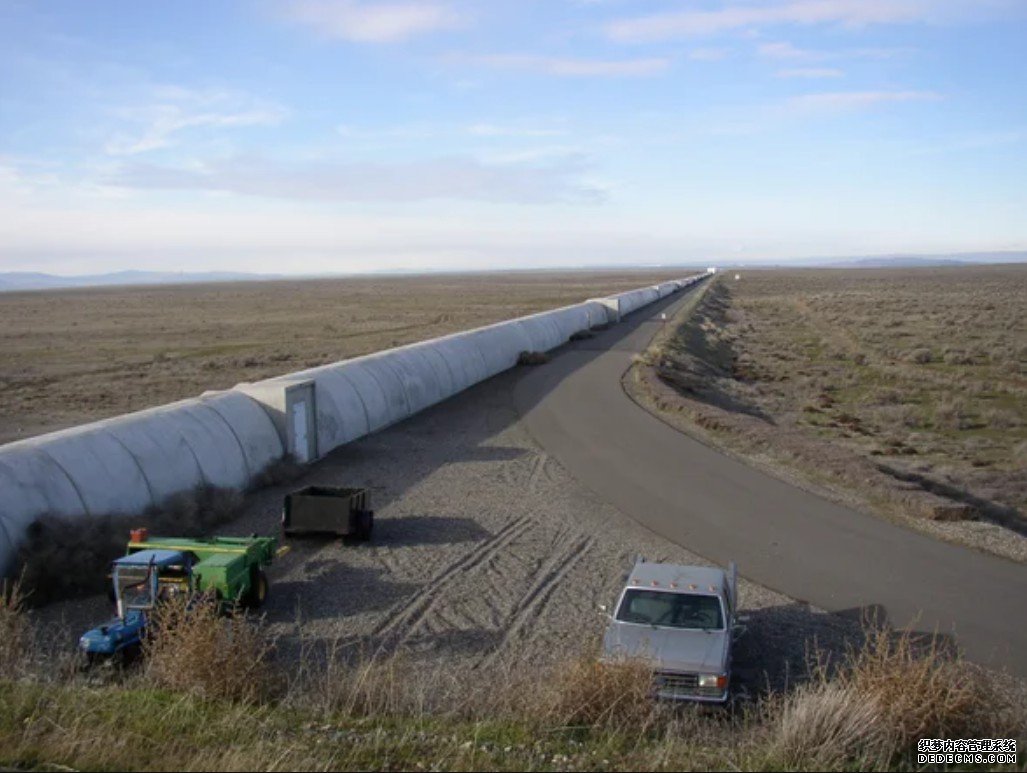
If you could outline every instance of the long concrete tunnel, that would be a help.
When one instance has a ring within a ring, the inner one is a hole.
[[[288,454],[307,464],[340,446],[402,420],[514,366],[523,351],[547,352],[567,342],[574,333],[617,322],[624,316],[707,278],[711,272],[696,275],[346,360],[165,405],[0,446],[0,574],[12,570],[16,551],[32,521],[45,514],[72,517],[138,514],[172,496],[205,485],[244,489],[270,464]]]

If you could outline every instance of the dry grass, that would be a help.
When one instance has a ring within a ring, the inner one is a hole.
[[[639,400],[664,412],[671,421],[760,464],[771,466],[851,504],[899,518],[985,521],[989,525],[948,523],[943,528],[922,522],[919,528],[1019,560],[1027,560],[1027,474],[1022,449],[1027,446],[1027,314],[1020,299],[1027,295],[1027,266],[1004,266],[930,271],[749,271],[738,281],[718,278],[691,316],[682,315],[674,334],[653,348],[628,385]]]
[[[25,600],[21,590],[21,583],[17,581],[0,580],[0,678],[11,679],[21,676],[25,669],[28,661],[32,635],[31,627],[25,613]]]
[[[542,699],[542,715],[548,723],[558,726],[576,726],[599,727],[620,733],[643,736],[649,733],[659,722],[660,713],[652,698],[652,669],[643,662],[632,662],[605,664],[590,658],[581,658],[560,666],[553,675],[549,690]]]
[[[665,715],[651,697],[652,671],[642,663],[601,664],[591,657],[571,658],[542,669],[512,662],[493,662],[471,674],[411,659],[404,651],[355,652],[337,643],[319,657],[307,650],[300,658],[301,665],[288,689],[288,704],[324,714],[353,718],[382,717],[445,717],[459,722],[484,718],[540,728],[588,727],[613,732],[634,740],[648,736]]]
[[[849,761],[857,762],[860,769],[871,769],[876,761],[890,756],[891,744],[889,728],[882,726],[880,709],[874,700],[868,699],[849,686],[826,683],[802,686],[786,699],[770,721],[774,728],[770,745],[771,755],[777,758],[788,768],[814,768],[824,770],[836,769]]]
[[[277,680],[271,665],[274,642],[269,638],[261,620],[253,619],[241,612],[227,617],[221,614],[215,601],[202,598],[176,598],[158,606],[150,616],[147,637],[142,641],[143,677],[154,686],[201,698],[255,704],[268,699],[274,694]]]
[[[957,653],[940,646],[935,638],[868,627],[863,647],[850,653],[845,663],[833,670],[824,661],[813,667],[811,680],[790,694],[770,701],[764,721],[770,730],[772,754],[788,766],[809,767],[812,763],[826,770],[853,763],[864,769],[888,769],[900,760],[914,760],[919,738],[948,738],[1015,737],[1025,731],[1024,707],[996,681],[996,675],[964,661]]]
[[[883,627],[869,631],[864,647],[851,654],[848,665],[835,680],[863,702],[874,706],[880,715],[880,723],[891,735],[897,750],[914,752],[919,738],[957,738],[989,736],[1012,733],[1016,729],[1010,726],[1009,706],[987,672],[968,663],[939,645],[933,636],[923,641],[910,634],[896,635]]]
[[[142,671],[102,688],[69,674],[61,683],[43,680],[4,681],[0,713],[0,764],[22,767],[72,766],[78,768],[187,769],[437,769],[441,770],[594,769],[912,769],[916,742],[919,737],[1014,737],[1023,730],[1024,706],[1015,702],[991,676],[944,650],[882,630],[867,631],[865,646],[834,669],[815,659],[807,683],[789,693],[769,696],[751,710],[732,715],[667,710],[650,699],[651,672],[633,665],[606,667],[578,658],[541,671],[511,665],[460,674],[422,669],[401,654],[362,658],[336,650],[314,661],[309,650],[285,691],[285,680],[269,656],[273,645],[263,627],[243,618],[219,618],[208,605],[165,606],[154,638],[147,643]]]

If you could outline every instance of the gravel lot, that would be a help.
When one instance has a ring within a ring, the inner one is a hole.
[[[510,388],[523,371],[515,369],[395,427],[338,450],[314,466],[300,481],[251,494],[244,515],[224,533],[277,533],[282,497],[290,488],[313,484],[369,486],[376,511],[376,533],[370,545],[345,545],[341,541],[293,540],[292,550],[271,568],[272,595],[265,610],[286,659],[295,657],[300,646],[339,645],[357,650],[401,648],[413,657],[461,669],[526,662],[534,665],[596,651],[605,620],[596,606],[612,603],[635,556],[685,563],[708,563],[652,534],[585,489],[533,443],[517,419]],[[802,671],[808,641],[837,651],[857,635],[860,622],[844,615],[828,615],[743,580],[739,596],[751,619],[738,651],[738,667],[746,680],[765,685],[764,670],[775,685]],[[69,639],[107,615],[107,600],[100,598],[52,605],[35,613],[49,620],[65,622]]]

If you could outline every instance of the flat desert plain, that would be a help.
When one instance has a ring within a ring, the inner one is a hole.
[[[481,274],[318,279],[193,285],[101,288],[0,294],[0,443],[191,397],[214,390],[406,344],[695,273],[693,269],[657,269],[644,271],[512,272]]]

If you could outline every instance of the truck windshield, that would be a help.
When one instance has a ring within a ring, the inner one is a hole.
[[[116,573],[118,597],[125,609],[149,609],[153,604],[153,598],[150,577],[151,571],[149,567],[119,567]]]
[[[616,614],[616,619],[623,622],[647,625],[687,629],[720,630],[724,628],[721,604],[718,596],[637,589],[628,589],[625,593]]]

